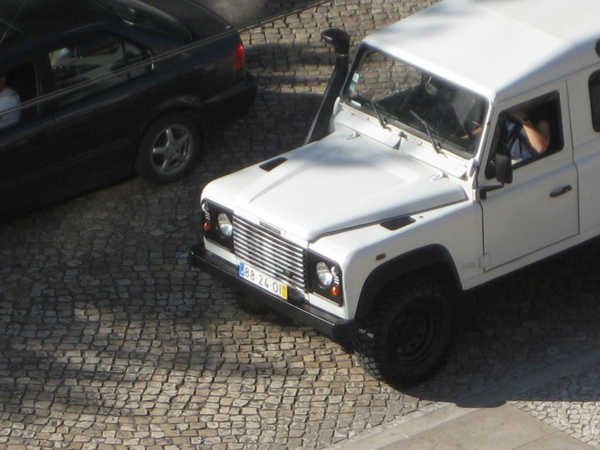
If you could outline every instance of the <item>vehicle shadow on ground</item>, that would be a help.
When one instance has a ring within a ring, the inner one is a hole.
[[[458,332],[456,344],[447,364],[435,377],[419,386],[405,390],[409,394],[425,399],[455,403],[464,406],[491,406],[479,393],[503,387],[503,400],[596,402],[600,399],[600,386],[594,380],[594,385],[577,389],[546,389],[542,386],[523,392],[517,381],[547,368],[562,367],[561,374],[571,358],[597,348],[600,355],[600,329],[598,325],[600,318],[600,264],[597,257],[600,251],[600,239],[594,239],[577,247],[466,293],[458,310]],[[573,367],[574,376],[582,368]],[[568,385],[570,381],[568,375],[564,381]]]

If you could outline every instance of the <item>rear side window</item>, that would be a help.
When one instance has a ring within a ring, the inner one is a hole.
[[[596,71],[590,76],[589,81],[589,88],[591,107],[592,117],[592,121],[593,127],[596,132],[600,132],[600,71]]]
[[[37,83],[35,66],[33,62],[28,62],[7,70],[0,73],[0,129],[9,128],[17,124],[21,123],[27,119],[35,117],[38,107],[37,103],[31,101],[37,99]]]
[[[133,78],[146,74],[151,70],[150,65],[134,65],[149,58],[149,53],[138,46],[119,37],[113,36],[104,36],[91,38],[73,45],[61,47],[49,53],[50,64],[55,89],[74,88],[72,93],[67,93],[61,98],[60,103],[65,104],[94,94],[109,88],[126,82]],[[132,66],[132,70],[128,71],[120,70]]]

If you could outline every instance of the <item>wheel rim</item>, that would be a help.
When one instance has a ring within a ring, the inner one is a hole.
[[[173,174],[184,168],[192,156],[194,143],[192,135],[189,129],[181,125],[171,125],[163,130],[156,138],[152,146],[151,161],[157,172],[161,174]]]
[[[438,322],[435,316],[430,312],[420,309],[413,310],[404,312],[397,322],[397,325],[394,330],[391,342],[392,348],[390,349],[398,360],[404,364],[416,364],[426,358],[435,341],[438,331]]]

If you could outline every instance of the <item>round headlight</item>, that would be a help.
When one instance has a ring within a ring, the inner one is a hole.
[[[333,283],[334,277],[331,270],[327,264],[323,262],[318,262],[315,267],[318,280],[321,285],[327,287]]]
[[[233,232],[233,226],[231,221],[229,217],[226,213],[219,213],[217,219],[217,223],[218,229],[223,236],[228,238],[232,236]]]

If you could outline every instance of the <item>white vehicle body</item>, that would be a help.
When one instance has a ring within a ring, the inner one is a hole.
[[[316,261],[324,260],[331,269],[341,299],[329,297],[306,285],[285,302],[302,311],[289,314],[338,339],[358,333],[363,318],[368,317],[386,283],[424,273],[431,278],[439,274],[461,292],[570,247],[600,234],[600,211],[594,199],[600,187],[600,116],[596,75],[600,70],[600,2],[593,0],[516,0],[446,0],[367,37],[359,47],[352,71],[332,110],[329,136],[265,162],[209,183],[201,195],[209,218],[217,229],[215,214],[223,210],[231,217],[235,242],[237,220],[304,251],[303,267],[309,280]],[[360,83],[367,83],[366,60],[373,54],[399,61],[422,75],[435,76],[454,89],[476,98],[481,111],[476,129],[464,132],[474,142],[461,148],[463,136],[455,137],[455,150],[436,139],[414,108],[400,112],[413,93],[404,94],[398,114],[360,96]],[[498,138],[514,106],[534,105],[550,114],[552,144],[544,155],[525,161],[513,161],[502,177],[490,165],[499,163],[502,150]],[[203,260],[216,259],[235,268],[249,260],[236,247],[211,238],[211,229],[203,241]],[[289,286],[288,273],[271,272],[267,263],[258,272]],[[253,250],[257,260],[283,257],[267,255],[271,250],[261,242]],[[301,312],[318,317],[331,326],[321,326]],[[354,325],[339,335],[333,330],[340,324]],[[257,287],[248,294],[263,292],[265,288]]]

